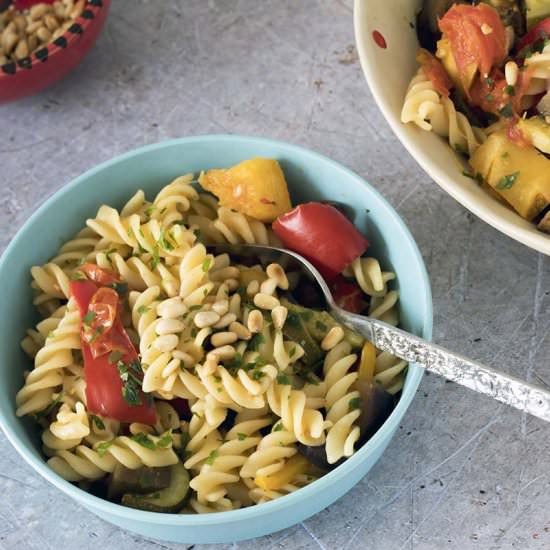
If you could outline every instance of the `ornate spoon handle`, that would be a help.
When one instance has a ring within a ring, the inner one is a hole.
[[[467,358],[457,353],[445,349],[383,322],[373,319],[349,313],[336,307],[333,312],[341,322],[360,333],[378,348],[410,362],[415,363],[427,370],[482,394],[487,395],[499,401],[547,421],[550,421],[550,392],[524,381]]]

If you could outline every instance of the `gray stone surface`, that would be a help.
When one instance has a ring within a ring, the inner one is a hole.
[[[91,166],[135,147],[177,136],[225,132],[269,136],[313,148],[345,164],[378,187],[404,218],[417,240],[431,275],[435,310],[435,338],[443,344],[509,372],[540,383],[550,379],[550,297],[550,260],[517,244],[472,216],[429,180],[394,137],[374,103],[363,78],[353,44],[351,0],[223,1],[117,0],[96,49],[64,82],[36,97],[0,108],[0,251],[43,199]],[[258,540],[226,546],[230,548],[470,549],[550,548],[550,426],[430,375],[426,377],[402,426],[382,459],[348,495],[305,523]],[[76,505],[32,472],[0,433],[0,548],[8,550],[185,548],[141,538],[107,524]]]

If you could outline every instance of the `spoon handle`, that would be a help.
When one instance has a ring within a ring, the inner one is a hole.
[[[427,370],[482,394],[487,395],[499,401],[547,421],[550,421],[550,392],[546,390],[453,352],[378,320],[349,313],[339,309],[334,312],[341,322],[358,332],[381,350],[420,366]]]

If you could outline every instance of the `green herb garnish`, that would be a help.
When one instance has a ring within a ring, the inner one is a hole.
[[[513,116],[513,112],[512,105],[509,101],[504,107],[499,110],[499,112],[503,117],[507,118],[511,118]]]
[[[88,311],[84,316],[82,320],[85,325],[90,325],[93,320],[95,319],[96,315],[96,313],[92,311]]]
[[[237,433],[238,440],[241,441],[245,440],[248,436],[246,434],[242,433]]]
[[[360,407],[361,399],[360,397],[356,397],[349,400],[349,407],[350,411],[352,411],[357,409]]]
[[[273,426],[272,432],[277,432],[283,430],[283,426],[282,422],[280,422]]]
[[[250,340],[248,344],[248,349],[252,351],[258,351],[259,347],[265,342],[265,337],[260,333],[256,333]]]
[[[145,305],[140,305],[137,310],[140,315],[142,315],[150,311],[150,309],[149,307]]]
[[[95,415],[91,415],[91,418],[93,422],[97,429],[101,430],[105,430],[106,428],[104,423],[101,418]]]
[[[496,186],[497,189],[502,190],[507,190],[511,188],[513,186],[517,179],[520,173],[521,172],[517,171],[513,173],[502,177],[499,181]]]
[[[168,432],[160,438],[156,443],[157,448],[165,448],[171,445],[172,441],[172,436],[171,432]]]
[[[103,458],[108,448],[113,444],[114,440],[109,440],[111,441],[105,441],[98,444],[95,450],[99,455],[102,459]]]
[[[205,463],[209,465],[213,465],[214,462],[217,457],[219,456],[219,452],[217,450],[213,450],[206,459],[205,462]]]
[[[510,96],[514,96],[515,94],[515,90],[514,86],[510,85],[506,85],[504,89],[505,93]]]
[[[74,281],[81,280],[86,280],[86,276],[80,271],[76,271],[72,273],[71,274],[69,278]]]
[[[132,440],[136,442],[140,445],[151,450],[155,450],[156,449],[156,445],[154,441],[146,434],[142,432],[139,432],[131,437]]]
[[[283,373],[281,373],[277,375],[277,383],[283,385],[291,385],[291,381],[289,377],[285,374]]]
[[[210,269],[211,263],[211,258],[208,257],[203,261],[202,266],[202,271],[206,273]]]

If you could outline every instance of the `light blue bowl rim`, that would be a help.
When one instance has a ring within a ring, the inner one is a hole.
[[[338,467],[311,484],[281,498],[262,504],[236,510],[203,514],[171,514],[147,512],[125,507],[94,496],[64,480],[48,467],[44,461],[28,452],[0,413],[0,426],[11,443],[27,463],[52,484],[81,504],[91,509],[100,509],[102,513],[139,522],[183,526],[205,526],[236,522],[275,513],[280,509],[298,505],[302,501],[323,491],[341,479],[372,452],[383,438],[394,430],[414,397],[423,375],[423,369],[415,365],[409,367],[407,392],[403,392],[395,408],[379,430],[351,457]],[[238,142],[244,145],[248,142],[270,145],[295,154],[298,158],[303,157],[328,165],[364,186],[386,207],[409,241],[421,272],[425,303],[423,337],[428,340],[432,339],[433,319],[432,296],[427,270],[414,238],[400,216],[380,193],[358,175],[330,158],[300,146],[267,138],[239,135],[213,134],[173,139],[137,148],[100,164],[74,179],[51,196],[34,212],[13,238],[0,259],[0,272],[6,268],[7,259],[17,246],[22,233],[26,230],[57,200],[91,176],[113,165],[144,153],[176,145],[195,143],[216,143],[221,146],[225,142]]]

